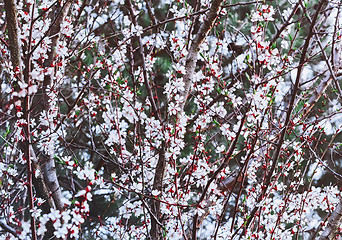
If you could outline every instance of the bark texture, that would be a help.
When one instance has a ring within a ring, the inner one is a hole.
[[[53,154],[47,155],[42,154],[41,160],[42,164],[41,167],[44,177],[45,182],[51,194],[54,201],[55,205],[58,210],[63,210],[64,206],[62,194],[57,176],[55,162]],[[60,33],[61,25],[65,18],[71,6],[71,1],[67,1],[64,5],[60,6],[58,5],[55,11],[56,16],[54,20],[53,24],[50,30],[49,35],[51,38],[51,44],[50,46],[51,50],[47,59],[44,64],[45,67],[50,67],[53,63],[56,57],[56,47],[58,42],[60,38]],[[42,94],[42,100],[41,102],[43,107],[47,112],[50,108],[49,99],[47,88],[53,84],[54,72],[50,73],[52,74],[45,75],[44,80],[43,86],[41,90]],[[55,128],[54,126],[50,126],[51,130]],[[49,123],[52,125],[54,123]]]
[[[315,239],[321,240],[332,239],[336,239],[335,237],[338,232],[339,232],[339,228],[342,222],[342,202],[341,200],[337,206],[336,205],[336,210],[332,213],[328,220],[328,222],[322,234],[317,238]]]
[[[201,43],[203,42],[208,33],[212,28],[218,16],[221,7],[220,7],[223,0],[214,0],[206,16],[189,48],[188,55],[186,59],[185,70],[186,72],[183,78],[185,86],[184,87],[185,90],[181,93],[181,97],[183,97],[183,101],[181,104],[181,109],[184,109],[187,97],[188,96],[195,72],[195,69],[197,61],[197,55],[199,51]]]
[[[9,46],[12,65],[14,70],[18,70],[19,74],[21,74],[21,63],[20,46],[18,36],[17,14],[16,7],[14,1],[15,0],[5,0],[4,3],[6,14],[6,21],[8,33],[9,42],[8,43]]]

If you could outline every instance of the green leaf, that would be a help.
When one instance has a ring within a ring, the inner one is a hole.
[[[221,90],[218,86],[216,89],[219,94],[221,94]]]
[[[269,105],[272,105],[274,103],[275,99],[275,97],[274,97],[269,101]]]
[[[245,74],[248,80],[250,81],[251,78],[250,77],[248,73],[246,72]]]
[[[7,134],[11,132],[10,129],[9,125],[8,127],[7,125],[6,134]]]
[[[291,42],[293,39],[294,38],[290,35],[292,34],[289,34],[289,38]]]
[[[214,118],[213,122],[215,125],[220,126],[220,125]]]
[[[165,240],[166,236],[166,231],[167,233],[166,228],[165,226],[163,229],[163,237]]]
[[[106,84],[105,89],[110,91],[111,89],[111,85],[110,84]]]
[[[246,221],[244,222],[244,226],[246,226],[247,222],[250,217],[250,216],[249,214],[246,218]]]
[[[61,159],[57,156],[54,156],[54,159],[60,164],[65,165],[66,163]]]

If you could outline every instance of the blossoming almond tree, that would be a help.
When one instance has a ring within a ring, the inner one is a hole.
[[[338,239],[342,224],[340,136],[342,91],[340,87],[341,69],[341,2],[337,0],[293,1],[236,1],[210,0],[193,1],[145,0],[89,1],[3,0],[0,22],[1,29],[0,82],[1,105],[0,120],[0,239]]]

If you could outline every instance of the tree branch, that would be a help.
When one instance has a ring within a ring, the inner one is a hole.
[[[270,169],[266,174],[265,180],[263,183],[263,187],[261,195],[259,197],[258,202],[261,201],[271,183],[273,173],[277,165],[278,160],[286,133],[288,128],[291,117],[292,111],[294,107],[294,103],[299,89],[299,85],[301,77],[303,67],[306,61],[306,56],[311,39],[313,36],[313,30],[317,20],[319,14],[323,6],[327,0],[321,0],[318,6],[309,29],[308,35],[305,41],[298,68],[295,84],[292,91],[292,94],[288,109],[287,111],[283,129],[282,130],[278,142],[276,146],[276,150],[273,156],[272,161],[272,165]],[[256,213],[260,208],[257,204],[251,212],[250,217],[247,221],[244,227],[248,228],[254,217]],[[238,233],[239,229],[233,234],[232,238]]]
[[[19,39],[18,38],[18,26],[17,13],[16,6],[13,0],[5,0],[4,2],[5,6],[7,26],[8,30],[9,44],[12,66],[18,81],[22,80],[21,60]],[[26,160],[27,170],[27,179],[28,197],[29,207],[31,210],[34,208],[33,197],[32,172],[31,157],[30,126],[29,127],[30,121],[29,106],[30,96],[27,94],[23,100],[23,104],[22,108],[23,118],[25,120],[25,124],[23,124],[22,132],[24,137],[21,141],[21,149],[24,154],[24,159]],[[32,216],[30,216],[31,230],[33,240],[37,239],[35,227],[35,218]],[[18,90],[18,84],[14,83],[13,85],[16,90]],[[26,83],[29,85],[29,79],[25,78]],[[14,101],[17,101],[18,97],[14,97]],[[29,71],[27,67],[26,67],[25,71]]]
[[[0,227],[1,227],[6,231],[9,233],[10,233],[15,237],[19,239],[19,237],[16,230],[2,221],[0,221]]]
[[[9,41],[9,45],[11,60],[13,68],[14,71],[18,70],[20,74],[18,77],[21,79],[21,60],[20,49],[20,45],[18,37],[18,36],[17,13],[15,5],[14,0],[5,0],[4,3],[6,14],[6,18],[8,33]]]
[[[53,156],[49,155],[42,155],[42,164],[41,168],[43,172],[45,182],[50,192],[55,203],[57,209],[61,211],[64,207],[64,203],[62,201],[63,198],[62,195],[59,182],[57,177],[55,163]],[[48,59],[44,62],[44,66],[48,67],[52,64],[55,59],[56,53],[56,47],[60,37],[61,24],[62,24],[70,8],[72,3],[71,1],[67,1],[62,7],[61,5],[57,17],[53,20],[53,24],[49,30],[49,36],[51,36],[51,44],[50,46],[51,50],[48,55]],[[47,94],[47,87],[51,85],[54,73],[49,74],[51,75],[45,75],[44,82],[41,90],[42,92],[42,103],[44,110],[48,111],[50,107],[49,101],[49,97]],[[35,47],[34,47],[30,53],[33,53]]]
[[[342,200],[341,200],[336,207],[336,208],[328,218],[328,222],[322,234],[317,238],[314,239],[322,240],[331,239],[335,239],[335,235],[339,228],[342,221]]]
[[[184,109],[185,103],[187,99],[193,79],[195,73],[195,69],[197,61],[197,55],[199,51],[199,47],[204,40],[208,33],[212,28],[218,16],[220,10],[220,6],[223,0],[214,0],[202,24],[201,25],[199,30],[191,44],[186,60],[185,69],[185,74],[183,80],[185,85],[184,90],[180,95],[183,100],[180,105],[181,109]]]

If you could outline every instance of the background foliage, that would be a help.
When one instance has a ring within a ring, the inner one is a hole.
[[[70,0],[56,1],[34,0],[19,1],[3,0],[0,22],[1,29],[0,80],[0,135],[0,239],[291,239],[337,239],[340,233],[342,211],[341,196],[341,134],[341,90],[340,86],[341,30],[340,1],[232,1],[213,0],[189,1]]]

